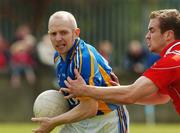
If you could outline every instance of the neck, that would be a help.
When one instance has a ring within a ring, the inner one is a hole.
[[[172,39],[168,41],[167,40],[164,46],[161,51],[167,46],[171,43],[175,41],[175,39]]]
[[[167,41],[167,42],[166,46],[171,43],[175,41],[175,39],[174,39]]]
[[[62,54],[61,56],[64,61],[65,61],[66,57],[67,54]]]

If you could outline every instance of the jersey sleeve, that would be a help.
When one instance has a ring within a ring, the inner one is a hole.
[[[169,93],[167,91],[170,84],[173,80],[174,74],[173,61],[168,58],[163,58],[161,59],[154,64],[151,68],[144,72],[143,76],[147,77],[148,78],[158,87],[159,91],[160,92],[164,94],[165,94]]]

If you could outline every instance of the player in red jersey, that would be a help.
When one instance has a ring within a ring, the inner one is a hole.
[[[131,85],[122,85],[110,87],[100,87],[85,85],[84,81],[77,71],[75,71],[77,79],[72,81],[69,77],[65,82],[68,88],[63,88],[62,90],[70,93],[71,94],[65,98],[80,96],[86,96],[91,97],[96,99],[100,99],[108,102],[126,104],[131,104],[133,103],[146,105],[151,104],[155,105],[156,104],[162,104],[167,103],[171,98],[172,100],[177,112],[178,112],[180,116],[180,14],[178,10],[174,9],[167,9],[163,10],[153,11],[150,15],[150,20],[148,28],[148,32],[146,36],[147,45],[150,51],[160,54],[161,58],[150,68],[146,71]],[[115,84],[114,82],[111,83]]]

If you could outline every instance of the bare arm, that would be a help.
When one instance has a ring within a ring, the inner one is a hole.
[[[142,98],[137,101],[136,100],[136,104],[144,105],[148,105],[146,104],[151,105],[164,104],[168,102],[170,99],[171,98],[167,95],[164,95],[157,92],[154,93],[148,96],[146,96]]]
[[[84,81],[77,71],[75,71],[75,72],[77,79],[75,80],[71,80],[69,77],[65,82],[66,86],[70,89],[64,88],[62,90],[67,92],[71,94],[65,98],[83,96],[91,97],[97,99],[103,100],[107,102],[125,104],[130,104],[135,103],[143,97],[153,94],[155,91],[156,93],[158,89],[152,81],[147,78],[143,76],[142,76],[136,80],[133,84],[124,86],[120,86],[102,87],[92,86],[86,85]]]
[[[91,117],[96,115],[98,107],[98,105],[97,101],[90,98],[88,99],[81,99],[81,100],[80,104],[71,110],[63,114],[53,118],[53,121],[59,125],[69,123],[77,122],[84,119]]]
[[[136,80],[133,84],[124,86],[120,86],[104,87],[86,86],[88,88],[84,88],[87,90],[83,93],[86,93],[86,96],[89,96],[93,98],[103,100],[107,102],[115,103],[126,104],[130,104],[134,103],[143,97],[147,96],[157,91],[157,87],[154,85],[152,81],[151,81],[147,78],[143,76],[140,77],[140,78]]]
[[[36,129],[34,129],[32,130],[36,133],[40,133],[42,132],[44,133],[48,133],[57,126],[60,125],[70,123],[76,122],[82,120],[96,115],[98,107],[97,101],[93,99],[87,98],[89,99],[81,99],[80,104],[76,106],[76,107],[69,111],[61,115],[51,118],[44,117],[38,118],[32,118],[32,121],[40,123],[40,127]]]

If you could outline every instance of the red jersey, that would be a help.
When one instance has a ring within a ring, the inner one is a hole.
[[[145,76],[151,80],[158,88],[160,93],[169,95],[173,101],[174,107],[175,105],[176,110],[179,114],[180,116],[180,40],[176,40],[178,41],[175,41],[164,48],[160,55],[161,57],[153,66],[146,71],[144,72],[143,76]]]

